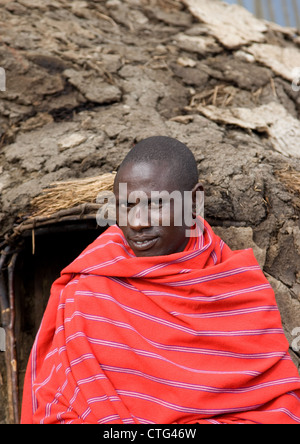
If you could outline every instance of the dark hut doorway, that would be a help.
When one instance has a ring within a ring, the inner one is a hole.
[[[14,267],[13,277],[14,299],[14,309],[15,319],[14,324],[15,350],[17,369],[17,382],[12,389],[17,390],[18,408],[13,411],[20,413],[25,373],[29,356],[35,337],[40,325],[49,297],[52,284],[60,275],[61,270],[69,264],[90,244],[105,230],[97,226],[95,221],[86,221],[82,222],[60,223],[46,227],[35,229],[29,232],[23,233]]]

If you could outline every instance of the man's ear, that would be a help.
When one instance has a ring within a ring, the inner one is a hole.
[[[192,192],[193,212],[193,218],[198,218],[196,217],[200,216],[204,217],[204,188],[202,184],[203,183],[197,183],[197,185],[193,188]]]

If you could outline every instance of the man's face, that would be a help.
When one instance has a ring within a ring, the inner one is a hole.
[[[184,221],[182,196],[184,190],[180,190],[176,178],[172,176],[167,163],[147,162],[143,163],[131,163],[123,166],[119,172],[114,186],[117,208],[117,222],[122,231],[129,245],[137,257],[163,256],[184,251],[188,241],[186,234],[187,227]],[[164,191],[167,196],[171,194],[177,201],[167,199],[166,205],[164,199],[155,198],[155,195],[162,197]]]

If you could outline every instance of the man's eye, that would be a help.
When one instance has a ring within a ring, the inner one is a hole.
[[[158,209],[162,207],[162,201],[160,200],[156,201],[151,201],[151,208],[154,209]]]
[[[119,204],[120,209],[125,210],[129,210],[136,206],[136,203],[123,202]]]
[[[127,203],[129,202],[122,202],[119,204],[119,208],[123,210],[127,210],[130,206],[131,205]]]

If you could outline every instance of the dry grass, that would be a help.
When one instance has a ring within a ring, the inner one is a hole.
[[[54,214],[59,211],[75,207],[79,205],[96,202],[97,195],[102,191],[112,191],[116,173],[108,173],[100,176],[83,179],[52,183],[48,188],[44,189],[42,194],[33,199],[32,203],[33,213],[31,216],[35,217],[40,216],[49,216]]]
[[[300,209],[300,172],[293,169],[293,168],[289,167],[285,169],[280,171],[277,171],[276,174],[284,185],[285,185],[289,192],[290,192],[296,196],[295,203],[294,201],[294,206],[299,209]]]
[[[291,192],[300,194],[300,172],[297,171],[291,168],[288,168],[288,169],[277,172],[277,175],[280,179],[287,187]]]

